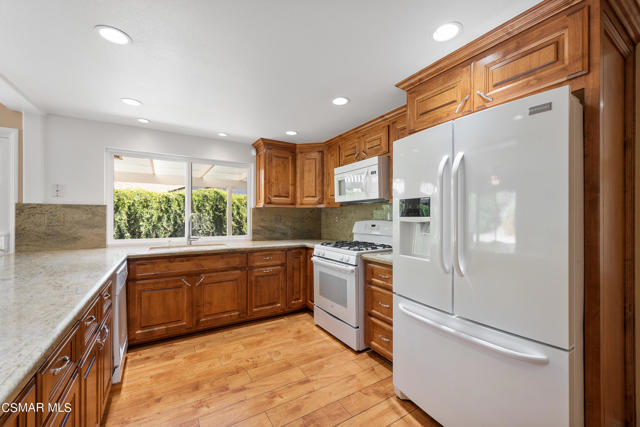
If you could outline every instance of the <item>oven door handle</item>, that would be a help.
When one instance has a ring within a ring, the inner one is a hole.
[[[316,264],[327,267],[332,269],[341,271],[349,273],[352,273],[356,271],[356,267],[342,264],[335,262],[330,261],[320,258],[316,256],[312,256],[312,261]]]

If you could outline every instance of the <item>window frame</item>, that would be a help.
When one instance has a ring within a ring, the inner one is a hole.
[[[107,246],[158,245],[164,243],[168,245],[187,245],[187,227],[188,219],[192,211],[192,163],[204,163],[242,168],[246,168],[248,173],[247,178],[247,234],[240,236],[227,235],[223,236],[199,236],[198,245],[209,242],[214,243],[223,241],[246,240],[252,240],[252,208],[255,195],[254,188],[255,166],[251,163],[234,162],[179,155],[165,154],[119,149],[107,147],[105,151],[105,202],[107,209]],[[117,239],[113,238],[114,202],[113,196],[114,190],[114,159],[116,155],[141,158],[185,162],[185,235],[181,237],[136,239]]]

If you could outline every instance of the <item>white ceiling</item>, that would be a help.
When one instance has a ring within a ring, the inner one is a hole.
[[[394,84],[537,3],[533,0],[315,0],[0,0],[0,74],[16,87],[39,109],[44,112],[213,137],[221,130],[229,134],[227,139],[247,143],[261,137],[297,142],[323,141],[405,103],[404,93]],[[115,25],[128,33],[135,41],[129,46],[118,46],[103,41],[92,29],[97,24]],[[463,33],[451,42],[437,43],[430,37],[437,25],[454,20],[463,23]],[[118,101],[122,96],[143,100],[143,107],[129,107]],[[331,99],[340,95],[352,99],[344,108],[331,105]],[[138,125],[136,116],[151,119],[151,125]],[[293,138],[283,133],[291,128],[300,132]]]

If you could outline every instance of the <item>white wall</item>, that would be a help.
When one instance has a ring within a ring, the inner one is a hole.
[[[205,159],[249,163],[253,162],[250,145],[146,129],[138,127],[119,125],[80,119],[50,115],[46,117],[44,144],[45,148],[44,201],[50,203],[105,204],[104,186],[105,172],[105,148],[187,156]],[[54,198],[53,188],[55,184],[62,184],[62,198]],[[31,160],[25,156],[25,164]]]
[[[23,201],[26,203],[43,203],[45,195],[44,189],[45,175],[45,166],[44,157],[45,153],[44,136],[44,126],[46,117],[37,113],[27,112],[23,112]]]

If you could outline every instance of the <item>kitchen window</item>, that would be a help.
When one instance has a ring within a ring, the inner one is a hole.
[[[106,155],[108,220],[108,243],[133,241],[137,242],[166,240],[170,244],[184,244],[191,225],[191,235],[201,241],[227,239],[249,239],[250,216],[249,201],[250,165],[244,164],[132,152],[108,151]]]

